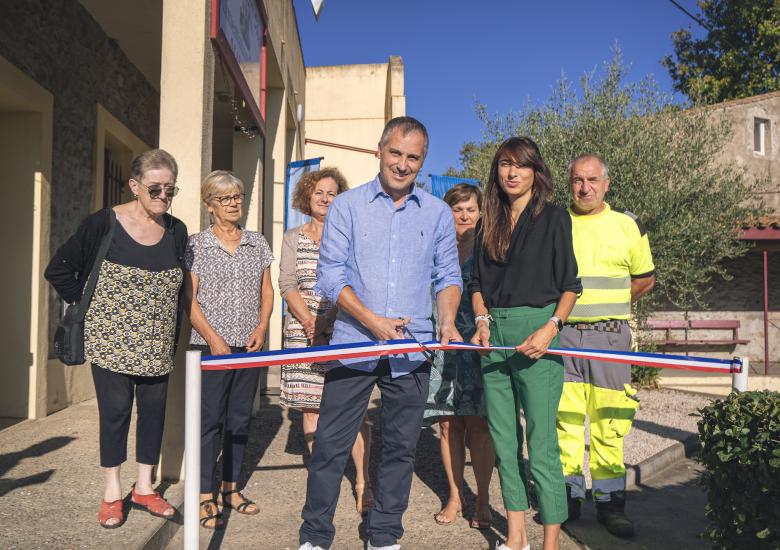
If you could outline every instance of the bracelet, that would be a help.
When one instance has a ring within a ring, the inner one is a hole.
[[[474,317],[474,321],[475,325],[480,321],[486,321],[489,323],[494,321],[494,320],[490,314],[485,314],[483,315],[478,315]]]

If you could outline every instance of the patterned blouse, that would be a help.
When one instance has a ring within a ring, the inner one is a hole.
[[[137,243],[118,222],[105,260],[101,265],[95,291],[85,317],[84,342],[86,359],[98,366],[118,373],[143,376],[164,376],[173,369],[173,353],[175,341],[179,290],[184,276],[176,255],[173,233],[166,231],[158,244],[147,246]]]
[[[235,255],[229,252],[210,228],[189,237],[184,260],[185,267],[199,278],[197,300],[208,322],[229,346],[243,347],[259,323],[262,278],[264,270],[269,267],[274,259],[270,247],[262,234],[252,231],[244,230]],[[189,342],[194,345],[208,345],[203,337],[193,328]]]

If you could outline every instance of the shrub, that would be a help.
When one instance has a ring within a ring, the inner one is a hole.
[[[733,393],[723,400],[718,400],[699,410],[701,417],[698,426],[702,448],[698,461],[707,468],[701,480],[709,499],[704,513],[713,525],[703,536],[711,538],[715,548],[724,549],[740,548],[749,549],[780,549],[780,393],[768,391]]]
[[[635,365],[631,365],[631,381],[634,386],[641,389],[658,389],[660,386],[660,375],[661,369],[653,367]]]

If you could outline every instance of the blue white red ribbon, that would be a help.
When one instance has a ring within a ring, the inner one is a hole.
[[[413,339],[367,342],[257,352],[203,357],[201,363],[202,369],[208,371],[266,367],[277,365],[301,363],[319,363],[343,359],[366,358],[441,350],[453,351],[457,350],[488,351],[496,350],[515,351],[513,346],[493,346],[485,347],[463,342],[454,342],[444,345],[437,341],[424,342],[422,345]],[[741,359],[718,359],[653,353],[567,348],[548,348],[546,354],[652,367],[724,373],[739,373],[742,369]]]

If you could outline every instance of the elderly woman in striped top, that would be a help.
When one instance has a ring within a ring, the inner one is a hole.
[[[284,329],[284,348],[300,348],[313,345],[325,345],[329,342],[338,307],[314,292],[320,243],[325,217],[332,200],[340,193],[348,189],[345,177],[334,167],[304,174],[299,182],[293,200],[293,207],[311,218],[309,222],[289,230],[284,235],[281,254],[279,283],[280,293],[287,303],[287,312]],[[308,450],[311,455],[318,418],[324,380],[324,368],[316,363],[301,363],[282,366],[280,402],[283,406],[303,410],[303,430]],[[357,512],[363,514],[373,505],[373,497],[368,479],[368,460],[370,444],[370,429],[365,420],[351,452],[356,471],[355,492]]]

